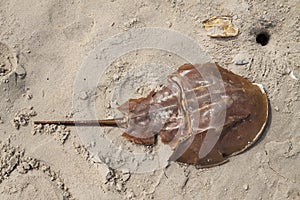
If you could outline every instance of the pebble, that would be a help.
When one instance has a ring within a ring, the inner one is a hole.
[[[249,188],[249,185],[248,184],[244,184],[243,187],[246,192]]]
[[[245,65],[249,63],[250,61],[249,55],[247,53],[243,52],[242,52],[238,54],[237,54],[234,59],[234,63],[237,65]]]
[[[237,65],[244,65],[249,63],[249,61],[242,59],[244,60],[236,60],[235,63]]]

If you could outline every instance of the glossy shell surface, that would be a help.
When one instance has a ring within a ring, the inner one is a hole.
[[[119,110],[127,115],[127,129],[123,136],[135,143],[146,145],[154,145],[156,136],[159,135],[163,143],[168,145],[172,148],[173,153],[169,160],[198,165],[200,167],[209,167],[221,164],[228,161],[228,157],[242,152],[254,144],[262,133],[267,121],[268,115],[268,99],[261,85],[251,83],[246,79],[231,72],[213,63],[208,63],[200,65],[195,65],[187,64],[182,66],[174,73],[168,76],[169,84],[161,90],[157,92],[151,92],[146,98],[131,99],[119,107]]]

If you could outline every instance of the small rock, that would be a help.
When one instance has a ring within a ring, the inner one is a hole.
[[[238,65],[244,65],[249,63],[249,61],[245,60],[239,60],[235,61],[235,64]]]
[[[249,55],[245,52],[240,52],[242,53],[237,54],[235,58],[234,59],[234,63],[237,65],[244,65],[249,63],[250,61]]]
[[[246,192],[249,188],[249,185],[248,184],[244,184],[243,187]]]

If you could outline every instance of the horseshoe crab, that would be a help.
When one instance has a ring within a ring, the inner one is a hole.
[[[134,143],[144,145],[154,145],[159,134],[163,143],[170,146],[173,152],[169,160],[196,165],[201,168],[206,167],[210,167],[222,164],[228,161],[228,157],[238,154],[244,151],[254,144],[261,135],[268,119],[268,103],[267,96],[261,85],[256,84],[213,63],[207,63],[199,65],[186,64],[178,68],[176,72],[171,74],[168,78],[169,84],[158,91],[152,91],[146,97],[135,99],[130,99],[118,108],[126,117],[119,119],[115,119],[84,121],[35,121],[34,124],[56,124],[65,125],[92,126],[96,125],[105,126],[121,126],[127,130],[121,135]]]

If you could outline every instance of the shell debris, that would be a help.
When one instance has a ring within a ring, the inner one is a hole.
[[[204,28],[207,32],[208,36],[215,38],[219,38],[232,37],[237,36],[239,32],[238,28],[233,25],[232,22],[232,18],[229,16],[214,16],[202,22]]]

